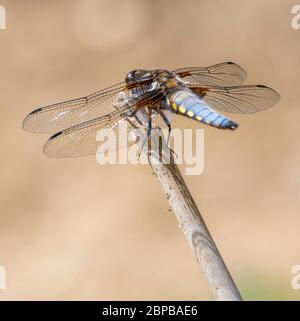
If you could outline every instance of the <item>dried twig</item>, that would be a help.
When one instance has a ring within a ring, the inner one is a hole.
[[[170,154],[167,148],[168,154],[166,156],[166,149],[162,148],[162,155],[157,155],[158,146],[154,144],[160,140],[152,138],[151,142],[152,146],[151,153],[149,157],[153,171],[165,193],[169,203],[188,242],[192,248],[198,263],[208,281],[210,287],[217,299],[222,300],[243,300],[227,268],[215,243],[181,174],[173,158],[172,153]],[[163,161],[165,157],[168,157],[168,162]],[[159,135],[154,133],[151,135]]]

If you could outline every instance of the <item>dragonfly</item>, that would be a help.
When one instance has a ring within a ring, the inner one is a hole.
[[[66,101],[38,108],[26,116],[23,122],[23,129],[30,132],[47,133],[52,135],[43,147],[45,155],[51,157],[75,157],[96,154],[99,143],[96,139],[97,132],[102,129],[108,128],[116,133],[124,123],[132,129],[142,128],[149,138],[157,118],[161,119],[170,132],[171,128],[170,114],[178,114],[213,127],[226,130],[235,130],[239,125],[220,112],[227,112],[241,114],[255,113],[267,109],[279,101],[280,95],[272,89],[263,85],[243,85],[247,75],[243,68],[232,62],[225,62],[207,67],[189,67],[176,69],[172,71],[161,69],[146,70],[142,69],[133,70],[127,73],[124,81],[84,97]]]

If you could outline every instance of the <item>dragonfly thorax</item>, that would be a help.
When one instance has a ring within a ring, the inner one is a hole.
[[[140,83],[151,81],[167,82],[169,80],[175,78],[176,75],[174,73],[167,70],[159,69],[154,70],[150,70],[136,69],[137,70],[133,70],[128,73],[125,80],[127,84]]]
[[[163,69],[149,70],[138,69],[129,72],[126,77],[125,82],[130,86],[132,95],[136,97],[140,96],[149,92],[158,90],[161,91],[170,89],[175,87],[179,84],[178,80],[178,76],[173,72],[168,71]]]

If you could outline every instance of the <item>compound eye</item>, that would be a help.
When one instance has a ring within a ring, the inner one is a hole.
[[[135,81],[135,71],[132,71],[128,73],[126,77],[126,81],[127,83],[131,83]]]
[[[149,79],[152,77],[151,72],[146,70],[133,70],[127,74],[126,81],[128,83],[138,82]]]

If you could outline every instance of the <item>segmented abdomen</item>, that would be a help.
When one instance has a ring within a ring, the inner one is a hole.
[[[174,111],[177,113],[182,114],[206,124],[216,127],[226,129],[235,129],[238,125],[224,116],[218,113],[210,107],[207,104],[204,100],[199,97],[189,90],[179,90],[169,95],[169,102],[172,109]]]

